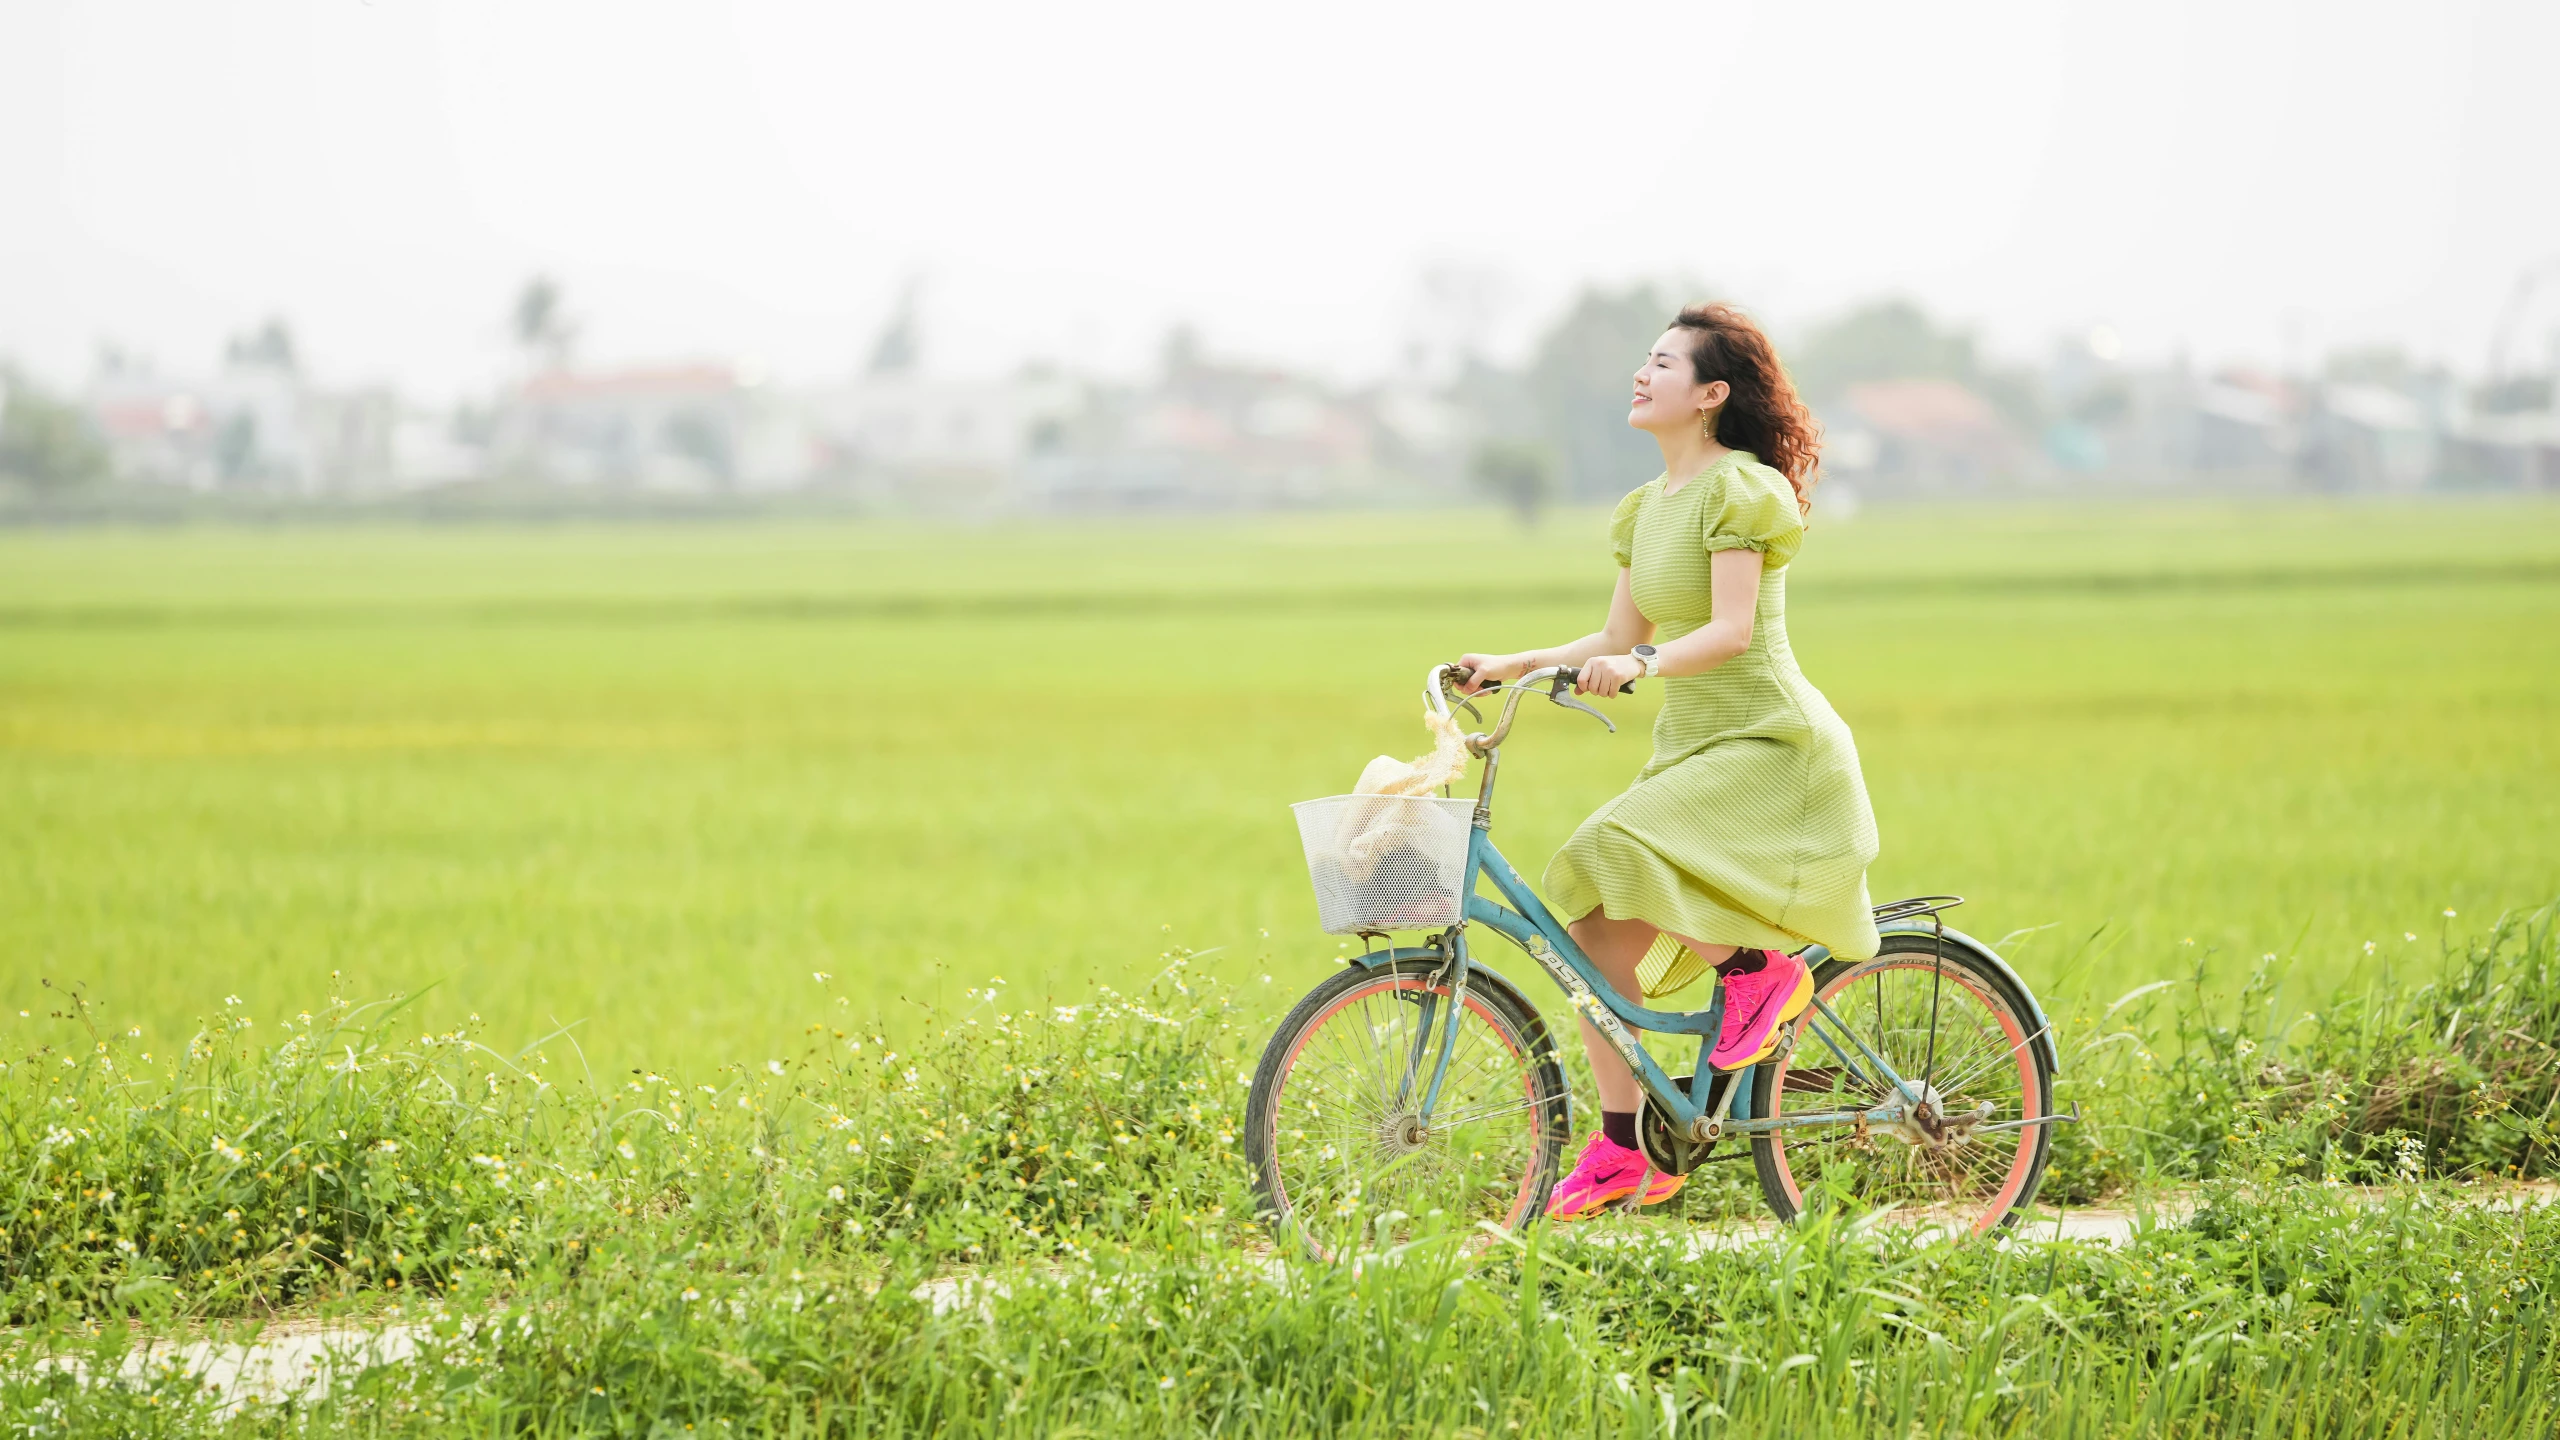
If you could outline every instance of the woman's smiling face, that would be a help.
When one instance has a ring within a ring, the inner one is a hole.
[[[1700,337],[1693,332],[1675,328],[1662,333],[1633,377],[1633,395],[1627,421],[1631,427],[1658,433],[1685,427],[1700,427],[1704,416],[1722,407],[1731,392],[1727,381],[1698,382],[1692,353]]]

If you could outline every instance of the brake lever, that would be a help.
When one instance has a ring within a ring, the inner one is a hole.
[[[1583,712],[1601,721],[1613,735],[1616,729],[1614,722],[1607,716],[1592,706],[1579,700],[1571,698],[1560,691],[1550,691],[1548,697],[1552,703]]]
[[[1444,703],[1453,702],[1479,724],[1483,723],[1483,714],[1472,702],[1472,697],[1448,683],[1446,672],[1461,668],[1454,662],[1450,662],[1434,669],[1441,677],[1439,684],[1441,698]]]

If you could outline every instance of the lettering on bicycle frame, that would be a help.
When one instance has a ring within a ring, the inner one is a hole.
[[[1595,1024],[1633,1070],[1642,1074],[1639,1047],[1616,1014],[1601,1002],[1580,975],[1559,956],[1543,936],[1532,932],[1524,947],[1566,991],[1571,1004]]]

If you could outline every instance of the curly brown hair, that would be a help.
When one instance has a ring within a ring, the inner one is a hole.
[[[1697,336],[1690,358],[1698,382],[1726,381],[1732,391],[1717,420],[1715,440],[1732,449],[1750,451],[1759,461],[1784,473],[1795,491],[1800,512],[1809,513],[1811,496],[1818,479],[1821,426],[1797,392],[1766,333],[1741,310],[1719,303],[1684,307],[1671,324]]]

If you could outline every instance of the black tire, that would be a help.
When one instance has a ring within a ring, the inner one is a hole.
[[[2033,1203],[2049,1156],[2050,1124],[1977,1133],[1961,1119],[1980,1113],[1983,1124],[2042,1119],[2052,1113],[2053,1073],[2034,1031],[2034,1008],[2007,976],[1926,935],[1888,935],[1878,956],[1868,961],[1829,960],[1815,971],[1816,994],[1910,1081],[1930,1071],[1936,1106],[1960,1121],[1934,1137],[1915,1126],[1874,1135],[1844,1127],[1754,1135],[1753,1156],[1766,1201],[1780,1219],[1793,1222],[1804,1208],[1802,1162],[1811,1157],[1844,1168],[1856,1203],[1871,1207],[1894,1204],[1907,1219],[1976,1234],[2010,1224]],[[1816,1011],[1794,1023],[1794,1046],[1754,1069],[1750,1112],[1756,1120],[1845,1107],[1866,1090],[1839,1064],[1814,1027]],[[1936,1015],[1934,1048],[1921,1032],[1927,1012]],[[1930,1011],[1922,1003],[1933,978],[1939,985]]]
[[[1375,1058],[1408,1045],[1424,992],[1436,996],[1435,1015],[1445,1015],[1447,989],[1429,984],[1437,966],[1407,962],[1347,969],[1314,988],[1291,1009],[1267,1043],[1250,1089],[1244,1144],[1263,1216],[1282,1240],[1322,1259],[1398,1242],[1433,1226],[1467,1230],[1486,1219],[1514,1232],[1539,1219],[1571,1132],[1570,1089],[1543,1019],[1508,982],[1481,968],[1470,973],[1460,1044],[1433,1128],[1424,1132],[1394,1107],[1392,1066],[1380,1066],[1374,1087],[1369,1063],[1337,1064],[1342,1056]],[[1472,1149],[1456,1154],[1460,1130]],[[1307,1124],[1333,1129],[1308,1137]]]

